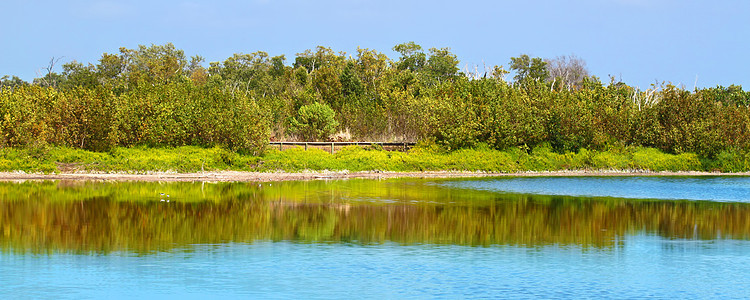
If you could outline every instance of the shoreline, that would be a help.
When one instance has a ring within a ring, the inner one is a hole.
[[[374,171],[362,172],[313,171],[305,172],[250,172],[228,171],[190,173],[150,172],[143,174],[113,173],[73,173],[41,174],[17,172],[0,172],[0,181],[39,180],[109,181],[176,182],[204,181],[209,182],[265,182],[288,181],[323,180],[367,179],[414,178],[469,178],[492,177],[558,177],[589,176],[593,177],[604,176],[750,176],[750,172],[736,173],[707,172],[697,171],[660,172],[644,171],[615,171],[567,170],[565,171],[545,171],[539,172],[533,171],[509,173],[476,172],[462,171],[436,171],[414,172],[378,172]]]

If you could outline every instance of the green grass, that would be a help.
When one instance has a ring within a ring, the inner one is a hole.
[[[219,147],[209,148],[204,148],[193,146],[186,146],[173,148],[153,148],[141,147],[127,148],[119,147],[106,152],[96,152],[64,147],[22,148],[0,148],[0,171],[17,171],[51,173],[79,171],[98,172],[127,172],[140,173],[154,171],[191,172],[218,170],[232,170],[249,171],[260,158],[242,155]]]
[[[422,145],[405,152],[389,151],[351,146],[343,148],[334,154],[318,149],[305,150],[299,147],[282,151],[270,148],[261,156],[244,155],[220,147],[208,148],[189,146],[170,148],[151,148],[143,147],[125,148],[119,147],[106,152],[96,152],[64,147],[14,148],[0,148],[0,171],[19,171],[41,173],[80,172],[113,172],[142,173],[154,171],[171,172],[191,172],[227,170],[273,172],[279,171],[296,172],[307,170],[355,171],[466,171],[504,172],[535,171],[588,170],[696,171],[750,172],[750,154],[739,151],[724,151],[714,159],[702,158],[693,153],[670,154],[651,148],[615,148],[605,151],[597,151],[582,149],[577,152],[556,153],[548,146],[541,146],[531,150],[524,148],[513,148],[501,151],[483,147],[445,151],[433,145]]]

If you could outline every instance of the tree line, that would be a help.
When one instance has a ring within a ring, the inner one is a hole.
[[[45,75],[28,83],[15,76],[0,78],[0,146],[7,147],[58,145],[101,151],[117,146],[178,146],[182,145],[221,146],[240,151],[261,153],[269,140],[336,140],[421,141],[434,142],[450,149],[482,146],[501,150],[513,147],[532,149],[542,144],[560,152],[628,146],[653,147],[671,153],[691,152],[711,158],[725,151],[747,151],[750,143],[750,93],[737,86],[707,88],[691,91],[669,84],[654,85],[644,90],[610,78],[606,83],[588,73],[584,60],[575,56],[562,56],[544,59],[523,54],[511,58],[507,66],[497,66],[480,71],[460,71],[458,57],[447,48],[424,49],[413,41],[394,46],[395,60],[376,50],[358,48],[352,56],[321,46],[298,53],[291,62],[284,55],[272,56],[265,52],[237,53],[223,61],[208,63],[200,56],[189,57],[171,44],[121,48],[117,54],[104,53],[96,63],[69,62],[62,65],[62,73],[52,72],[56,60],[52,59]]]

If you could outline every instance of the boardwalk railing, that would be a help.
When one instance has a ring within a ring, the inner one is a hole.
[[[368,146],[379,145],[385,149],[385,147],[394,148],[405,151],[413,147],[416,144],[412,142],[271,142],[268,144],[272,147],[278,147],[279,151],[284,151],[284,146],[304,146],[305,151],[311,146],[318,148],[329,148],[330,153],[334,153],[337,146],[340,148],[344,146],[356,145],[359,146]]]

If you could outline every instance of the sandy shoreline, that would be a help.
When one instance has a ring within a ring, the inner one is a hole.
[[[33,180],[73,180],[96,181],[135,181],[158,182],[179,182],[200,181],[223,182],[258,182],[281,181],[318,180],[331,180],[361,178],[368,179],[409,178],[458,178],[481,177],[503,177],[512,176],[523,177],[546,176],[750,176],[750,172],[738,173],[698,172],[699,171],[679,172],[622,171],[576,171],[533,172],[503,173],[444,171],[418,172],[337,172],[331,171],[291,173],[277,172],[268,173],[227,171],[196,173],[182,173],[152,172],[144,174],[110,173],[71,173],[49,174],[29,174],[18,172],[0,172],[0,181]]]

